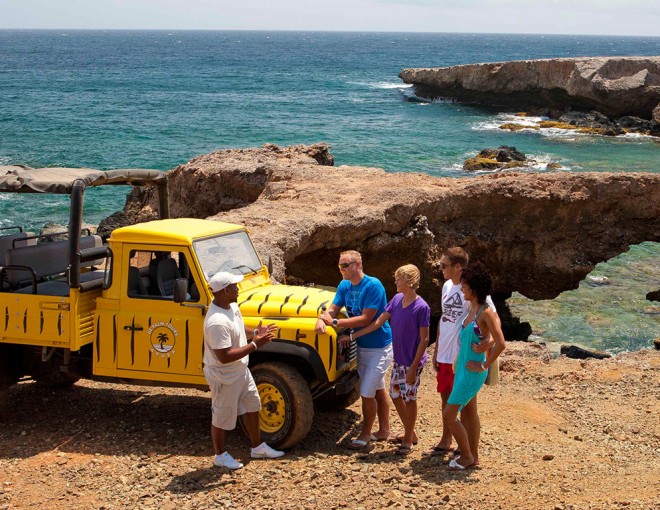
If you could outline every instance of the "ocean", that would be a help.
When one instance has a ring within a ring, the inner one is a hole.
[[[104,169],[129,167],[167,170],[198,155],[223,148],[260,146],[265,143],[288,144],[329,143],[337,164],[381,167],[390,172],[424,172],[432,175],[464,177],[462,162],[483,148],[509,144],[542,163],[559,162],[569,171],[659,172],[659,141],[643,136],[600,137],[561,131],[510,133],[497,128],[508,118],[505,111],[419,98],[396,76],[404,67],[434,67],[505,60],[587,56],[660,55],[660,37],[383,33],[325,33],[321,32],[0,30],[0,164],[25,164],[31,166],[85,166]],[[660,289],[660,244],[645,243],[598,267],[593,273],[608,277],[609,285],[582,285],[552,301],[534,302],[515,295],[511,302],[513,311],[532,324],[538,339],[578,343],[615,352],[649,346],[660,333],[660,311],[643,298],[646,292]],[[67,223],[67,197],[0,194],[0,226],[20,223],[34,230],[49,222]],[[93,190],[87,193],[85,221],[95,223],[124,206],[125,188]]]

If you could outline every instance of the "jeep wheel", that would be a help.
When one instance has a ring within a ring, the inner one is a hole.
[[[259,415],[262,439],[270,445],[277,448],[288,448],[299,442],[306,437],[312,425],[314,413],[311,394],[307,384],[298,371],[286,364],[274,362],[268,362],[255,366],[252,371],[262,403],[262,408]]]
[[[13,382],[6,361],[0,356],[0,422],[9,416],[9,389]]]
[[[81,378],[64,372],[49,372],[36,375],[32,375],[37,384],[44,387],[57,388],[67,388],[72,386]]]

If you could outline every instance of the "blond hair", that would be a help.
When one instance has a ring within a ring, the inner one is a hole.
[[[355,250],[348,250],[340,253],[340,257],[346,255],[350,256],[353,261],[357,262],[361,262],[362,258],[360,252],[359,252]]]
[[[400,267],[396,270],[394,275],[396,279],[400,279],[404,281],[408,286],[414,289],[418,289],[420,281],[420,271],[415,265],[411,264],[407,264]]]

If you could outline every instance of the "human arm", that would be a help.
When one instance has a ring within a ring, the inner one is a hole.
[[[493,341],[493,345],[488,352],[485,362],[481,363],[470,361],[466,364],[468,370],[476,372],[484,372],[492,365],[506,346],[499,318],[494,311],[489,308],[483,311],[477,320],[478,324],[485,336],[490,335]]]
[[[369,325],[373,321],[377,311],[376,309],[368,308],[364,308],[361,315],[353,317],[339,319],[335,327],[340,328],[352,328],[350,329],[360,328]],[[317,321],[317,327],[322,321],[325,333],[325,326],[331,326],[332,322],[337,316],[339,309],[333,310],[334,305],[331,305],[330,309],[322,313]]]
[[[406,374],[406,385],[414,385],[417,375],[417,371],[420,363],[428,346],[429,340],[429,326],[419,328],[420,341],[416,351],[415,357]]]
[[[438,324],[438,328],[436,338],[434,349],[433,353],[432,364],[436,372],[440,371],[439,370],[439,364],[437,360],[438,351],[438,347],[440,339],[440,324]]]
[[[224,364],[233,362],[239,360],[248,355],[267,343],[271,342],[274,338],[274,333],[277,329],[276,325],[272,323],[266,326],[262,326],[262,322],[260,320],[258,327],[254,329],[250,329],[246,328],[246,336],[251,336],[252,340],[247,345],[240,347],[233,347],[214,349],[213,350],[218,360]]]
[[[383,312],[377,319],[369,324],[365,327],[353,332],[352,335],[352,339],[356,339],[366,335],[382,327],[389,319],[391,315],[387,312]],[[346,345],[350,339],[347,335],[342,335],[339,340],[342,345]],[[374,309],[374,316],[376,311]]]
[[[326,325],[331,325],[332,319],[336,318],[338,314],[341,309],[341,307],[333,303],[331,304],[329,309],[325,310],[325,308],[322,313],[318,318],[315,325],[315,332],[318,334],[326,334]]]

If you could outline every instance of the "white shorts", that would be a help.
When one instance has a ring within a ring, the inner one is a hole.
[[[244,378],[229,384],[216,381],[211,377],[207,377],[212,397],[212,424],[216,427],[227,431],[233,430],[236,426],[238,416],[251,412],[259,412],[261,409],[261,402],[256,385],[250,371],[246,369]]]
[[[360,393],[363,398],[371,398],[375,397],[376,391],[385,389],[385,375],[391,364],[393,354],[391,343],[383,348],[362,348],[358,347],[357,355],[358,365],[358,372],[360,379]]]

